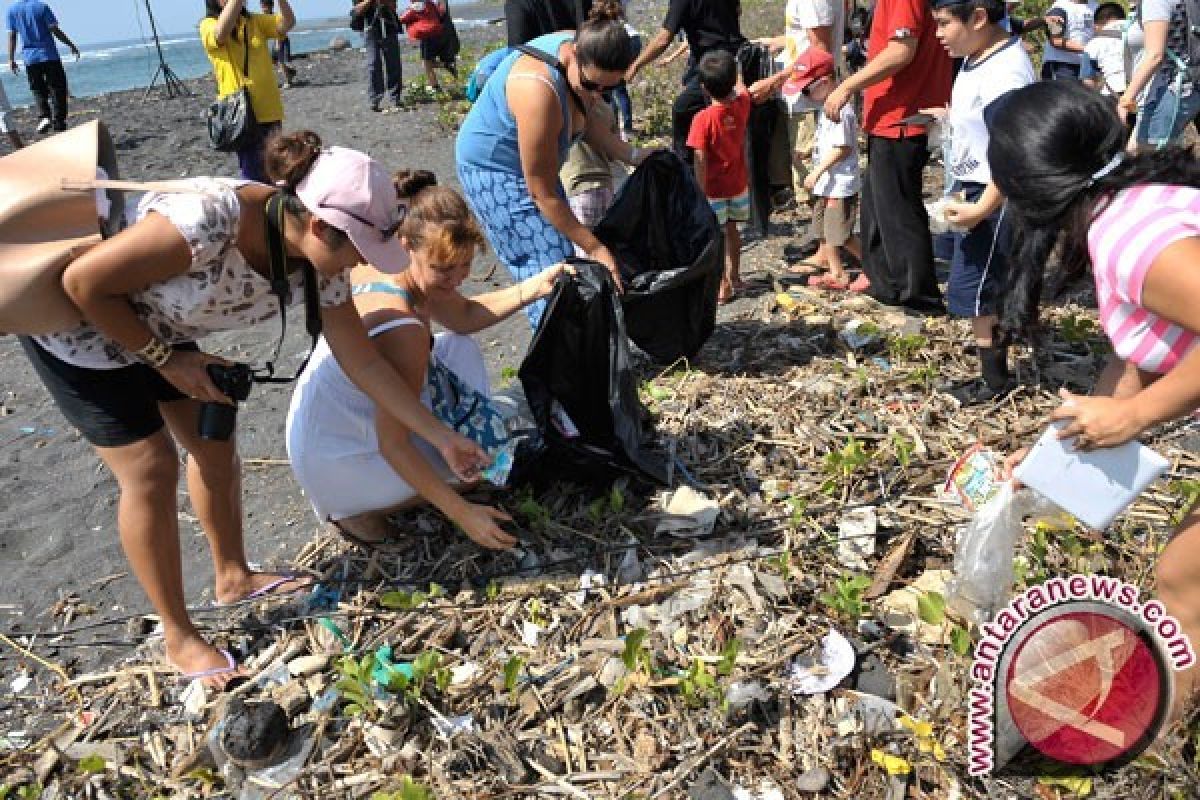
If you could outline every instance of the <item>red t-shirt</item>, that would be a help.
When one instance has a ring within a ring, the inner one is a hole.
[[[917,135],[925,131],[920,127],[903,127],[897,124],[901,119],[917,113],[920,109],[945,106],[950,100],[952,81],[952,61],[935,36],[935,27],[928,0],[878,0],[875,8],[868,46],[870,54],[877,55],[895,38],[916,37],[917,43],[916,52],[912,61],[897,73],[867,88],[863,94],[863,129],[870,135],[888,138],[899,138],[903,135]]]
[[[739,91],[729,103],[716,102],[698,113],[693,119],[686,143],[688,147],[704,153],[706,165],[704,192],[709,199],[726,199],[736,197],[747,190],[748,181],[745,153],[746,128],[751,106],[750,96],[744,91]]]

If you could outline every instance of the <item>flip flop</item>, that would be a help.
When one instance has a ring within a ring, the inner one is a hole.
[[[233,607],[269,597],[283,597],[299,593],[306,590],[311,590],[316,582],[316,577],[306,572],[292,571],[279,572],[277,578],[237,600],[226,603],[214,603],[214,607],[221,608]],[[308,578],[308,583],[291,591],[276,594],[275,590],[288,583]]]
[[[849,284],[847,288],[851,291],[858,293],[865,293],[870,289],[871,285],[870,279],[862,272],[856,279]]]
[[[785,267],[785,272],[790,275],[805,276],[815,275],[828,269],[827,264],[805,260],[789,266]]]
[[[229,651],[222,649],[217,650],[226,658],[226,666],[218,667],[192,672],[183,672],[177,677],[181,681],[188,682],[210,678],[238,672],[239,667],[236,661]]]
[[[811,276],[806,283],[808,287],[821,289],[839,291],[845,291],[849,286],[849,282],[836,280],[830,274]]]

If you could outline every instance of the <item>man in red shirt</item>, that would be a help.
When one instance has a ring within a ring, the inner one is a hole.
[[[931,12],[927,0],[877,0],[868,45],[871,57],[866,66],[846,79],[827,99],[823,110],[834,121],[855,92],[863,91],[863,128],[868,136],[868,164],[861,195],[861,225],[864,275],[850,286],[888,305],[901,305],[920,311],[944,313],[944,306],[936,278],[928,219],[922,199],[922,172],[928,161],[927,132],[924,125],[904,122],[923,108],[944,107],[949,101],[952,82],[952,61],[937,40]]]
[[[748,221],[750,214],[747,165],[745,156],[746,132],[751,105],[750,96],[738,79],[738,66],[733,56],[722,50],[712,50],[699,59],[696,69],[700,83],[711,104],[693,117],[686,143],[694,153],[694,164],[697,180],[706,195],[719,223],[724,226],[727,263],[718,298],[721,303],[729,302],[742,283],[739,273],[741,244],[738,223]]]

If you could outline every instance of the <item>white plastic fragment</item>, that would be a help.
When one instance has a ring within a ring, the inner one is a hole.
[[[431,720],[436,731],[440,736],[451,738],[460,733],[472,733],[476,730],[473,715],[468,714],[454,717],[433,716]]]
[[[854,649],[850,642],[839,632],[831,629],[822,640],[820,655],[815,659],[811,656],[801,657],[792,662],[787,679],[793,694],[815,694],[829,691],[837,686],[853,670],[856,658]]]
[[[840,563],[847,568],[865,571],[869,569],[865,558],[875,554],[875,538],[877,530],[877,516],[874,506],[851,509],[838,521],[838,546],[837,555]]]
[[[700,493],[688,486],[681,486],[672,492],[664,493],[659,499],[666,517],[658,522],[655,533],[666,533],[670,535],[685,538],[709,535],[712,531],[720,512],[718,503],[710,497]]]
[[[764,703],[770,701],[770,695],[760,682],[756,681],[732,682],[726,690],[725,699],[730,709],[738,710],[747,706],[756,701]]]

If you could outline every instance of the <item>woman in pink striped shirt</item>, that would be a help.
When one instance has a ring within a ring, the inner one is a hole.
[[[1062,267],[1058,287],[1090,271],[1094,279],[1101,323],[1116,352],[1089,397],[1059,390],[1064,401],[1051,418],[1070,421],[1061,434],[1083,450],[1121,445],[1160,423],[1189,416],[1200,407],[1200,163],[1191,151],[1181,147],[1124,155],[1128,133],[1108,100],[1073,80],[1033,84],[1003,97],[986,113],[990,134],[988,155],[994,181],[1006,197],[1014,225],[1016,246],[1000,322],[1003,335],[1022,335],[1036,320],[1045,263],[1059,244]],[[1200,511],[1193,507],[1173,535],[1156,566],[1157,594],[1194,644],[1200,648]],[[1196,667],[1178,675],[1177,709],[1187,699],[1196,677]]]

